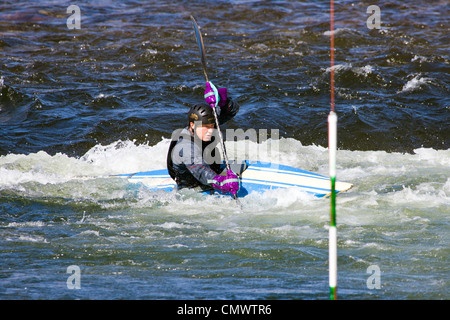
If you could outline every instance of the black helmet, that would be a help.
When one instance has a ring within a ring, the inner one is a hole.
[[[203,104],[197,104],[191,107],[188,113],[188,122],[201,122],[202,125],[209,124],[215,124],[215,116],[212,107],[205,103],[201,103]]]

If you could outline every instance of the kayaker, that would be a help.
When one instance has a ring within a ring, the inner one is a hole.
[[[167,156],[167,165],[170,176],[176,181],[178,189],[187,188],[196,188],[203,191],[208,190],[212,192],[215,189],[225,193],[237,194],[239,187],[239,182],[238,178],[234,172],[230,170],[226,171],[223,166],[219,151],[216,147],[219,139],[215,137],[216,129],[213,107],[207,103],[200,103],[192,106],[188,113],[188,126],[183,129],[178,130],[173,134]],[[217,89],[219,98],[219,102],[215,108],[218,116],[219,125],[224,123],[234,117],[240,108],[239,104],[228,97],[226,87]],[[205,98],[211,90],[208,86],[205,92]],[[206,98],[206,101],[210,103],[210,99]]]

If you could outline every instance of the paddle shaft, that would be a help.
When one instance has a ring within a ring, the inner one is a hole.
[[[206,58],[203,40],[197,23],[194,17],[191,15],[192,20],[196,38],[199,48],[203,70],[203,71],[207,84],[209,80],[206,69]],[[214,105],[211,105],[214,113],[215,121],[217,129],[219,134],[219,138],[222,148],[222,152],[225,162],[227,170],[231,170],[230,167],[228,158],[223,138],[221,131],[216,109]],[[233,194],[234,199],[238,201],[236,194]]]

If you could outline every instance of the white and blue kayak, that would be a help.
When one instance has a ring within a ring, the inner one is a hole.
[[[256,192],[261,193],[267,190],[283,188],[297,188],[305,192],[313,194],[318,197],[329,197],[331,194],[331,183],[328,177],[289,166],[265,162],[247,160],[240,163],[230,163],[232,170],[241,178],[241,185],[238,193],[238,197],[244,197],[252,192]],[[131,183],[141,184],[151,190],[160,190],[171,191],[176,187],[176,183],[170,176],[167,169],[160,169],[158,170],[116,175],[116,177],[126,178]],[[340,182],[337,181],[335,187],[336,193],[347,191],[353,187],[352,183]],[[216,191],[217,195],[221,193]],[[210,192],[203,192],[210,194]]]

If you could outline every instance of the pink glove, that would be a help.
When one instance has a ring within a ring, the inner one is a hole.
[[[213,188],[225,193],[229,192],[234,195],[236,195],[239,190],[240,186],[239,180],[232,170],[228,170],[226,176],[219,175],[215,176],[213,180],[212,185]]]
[[[214,90],[215,86],[210,82],[207,82],[205,91],[204,95],[206,103],[210,105],[212,107],[214,107],[216,103],[216,98]],[[218,88],[217,91],[219,97],[219,101],[218,106],[221,107],[225,106],[227,99],[227,89],[225,88]]]
[[[210,82],[207,82],[205,91],[204,96],[206,103],[210,105],[213,109],[215,106],[216,102],[216,98],[214,89],[212,89],[216,87]]]
[[[223,107],[225,106],[227,99],[227,89],[225,88],[220,88],[219,87],[218,92],[220,98],[219,101],[218,106],[222,108]]]

